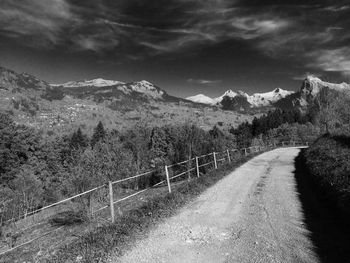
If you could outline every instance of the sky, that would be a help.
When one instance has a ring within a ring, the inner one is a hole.
[[[32,74],[50,83],[63,83],[68,81],[101,78],[130,82],[146,79],[173,95],[183,97],[202,93],[212,97],[218,96],[228,89],[241,90],[250,93],[270,91],[278,87],[289,90],[298,90],[305,75],[311,74],[331,82],[350,82],[350,5],[348,1],[296,0],[143,0],[0,0],[0,66]]]

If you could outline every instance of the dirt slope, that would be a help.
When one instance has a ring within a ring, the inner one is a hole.
[[[259,155],[236,170],[205,192],[194,201],[182,209],[178,214],[159,225],[144,239],[137,242],[133,248],[120,258],[115,256],[110,258],[110,262],[128,262],[132,263],[153,262],[308,262],[319,262],[308,237],[308,233],[303,224],[303,214],[296,190],[294,175],[294,160],[300,149],[292,148],[287,149],[279,149]]]

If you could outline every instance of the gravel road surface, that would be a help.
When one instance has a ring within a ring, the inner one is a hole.
[[[176,263],[193,262],[295,262],[319,262],[310,239],[309,234],[303,223],[303,213],[296,189],[296,184],[293,173],[294,169],[294,159],[301,149],[295,148],[283,148],[264,153],[252,159],[237,169],[183,208],[177,214],[155,227],[148,236],[138,242],[120,258],[111,256],[110,262],[140,263],[145,262],[172,262]]]

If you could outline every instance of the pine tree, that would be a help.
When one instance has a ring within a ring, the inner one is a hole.
[[[86,147],[88,143],[87,141],[87,137],[83,134],[80,128],[77,128],[79,129],[75,132],[73,134],[71,138],[70,145],[71,148],[77,149],[81,147]]]
[[[165,133],[164,129],[156,127],[152,131],[150,141],[150,147],[152,157],[155,158],[165,159],[167,155],[168,151],[168,145],[166,133]]]
[[[94,132],[91,140],[91,145],[93,146],[99,141],[105,138],[106,134],[105,130],[104,129],[103,125],[101,121],[99,121],[99,122],[95,129],[94,128]]]

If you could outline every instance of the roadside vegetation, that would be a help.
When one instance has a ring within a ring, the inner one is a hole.
[[[304,153],[305,162],[308,169],[309,175],[315,187],[318,191],[320,196],[327,202],[342,214],[350,218],[350,141],[350,137],[346,136],[340,136],[327,134],[316,140]]]
[[[314,188],[322,198],[340,213],[349,217],[350,213],[350,147],[350,96],[347,92],[342,93],[331,90],[325,87],[316,98],[314,104],[310,107],[309,112],[311,113],[312,121],[319,127],[321,135],[308,149],[304,151],[303,155],[310,179],[313,183]]]

